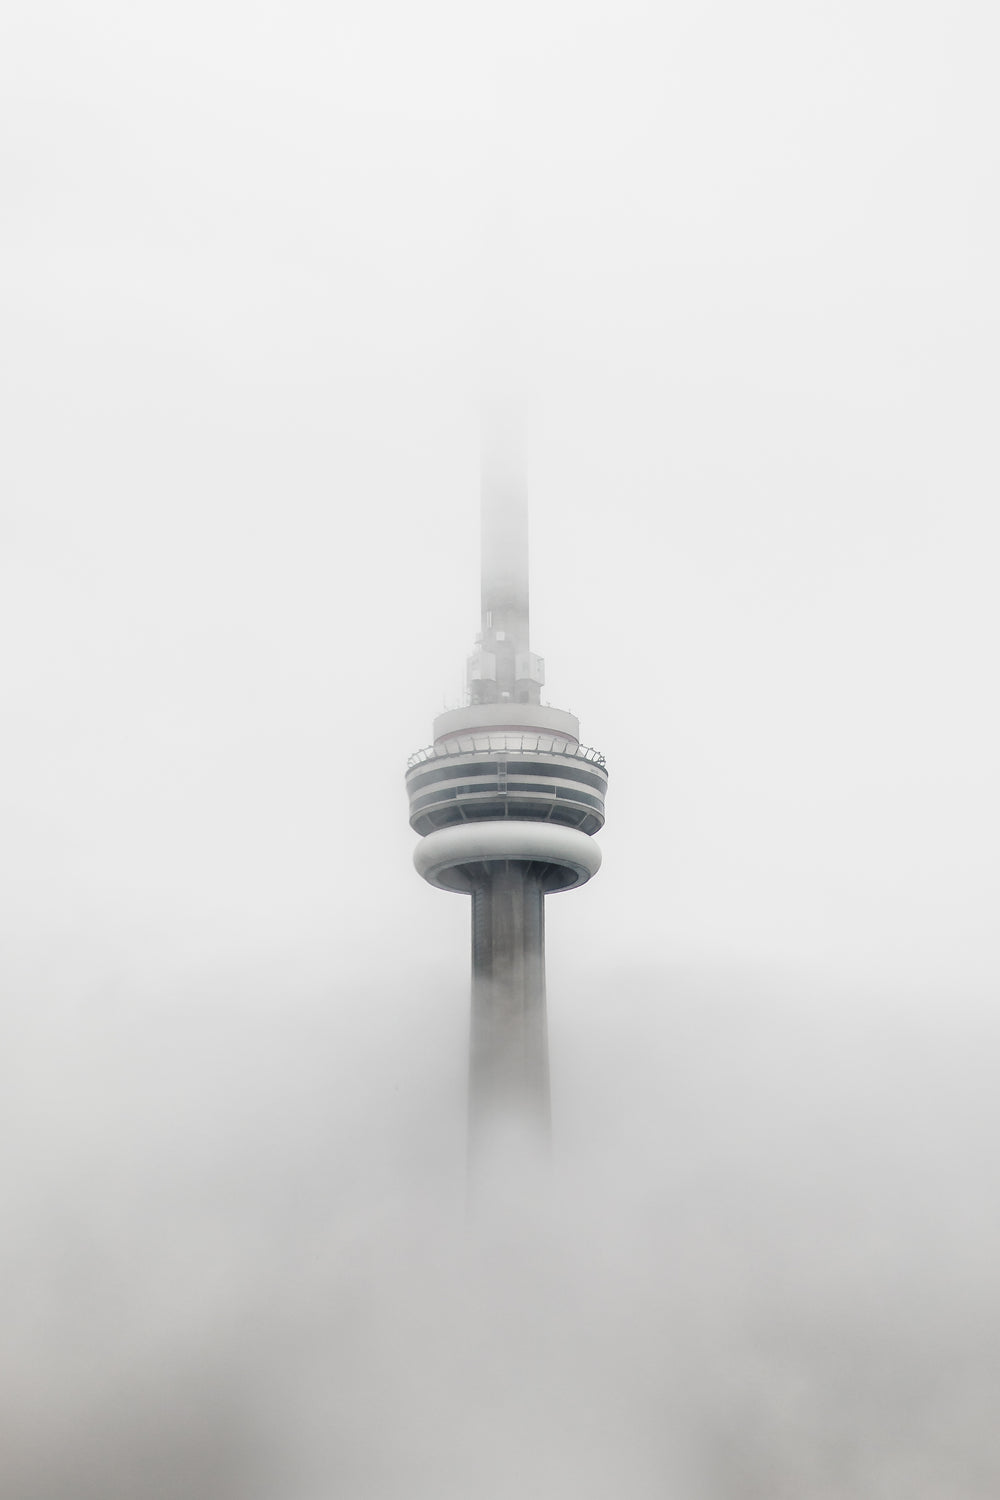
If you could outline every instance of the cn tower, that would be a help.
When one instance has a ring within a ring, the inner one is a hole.
[[[469,1098],[470,1145],[474,1155],[505,1129],[547,1139],[550,1113],[544,946],[545,896],[581,886],[597,872],[602,859],[593,835],[603,827],[607,772],[603,755],[581,744],[575,715],[540,703],[545,664],[529,647],[527,498],[523,475],[509,448],[486,441],[483,450],[481,498],[481,626],[467,669],[467,706],[440,713],[433,723],[433,744],[411,756],[406,774],[411,828],[422,837],[413,856],[418,873],[437,889],[470,896],[472,965]]]

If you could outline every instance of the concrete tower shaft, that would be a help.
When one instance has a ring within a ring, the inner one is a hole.
[[[550,1096],[544,949],[546,872],[520,860],[493,863],[472,889],[472,994],[470,1036],[470,1124],[475,1148],[479,1133],[507,1114],[536,1132],[547,1135],[550,1125]]]

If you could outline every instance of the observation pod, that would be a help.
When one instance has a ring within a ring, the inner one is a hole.
[[[603,826],[607,773],[603,755],[580,744],[578,720],[571,714],[547,707],[514,704],[453,711],[439,716],[434,725],[434,745],[411,756],[406,778],[412,828],[423,836],[459,823],[511,819],[549,822],[593,835]]]
[[[539,703],[545,665],[528,646],[527,523],[522,490],[509,466],[502,467],[499,493],[488,463],[484,463],[482,628],[468,666],[469,706],[440,714],[434,721],[432,745],[411,755],[406,773],[410,825],[421,837],[413,857],[418,873],[436,888],[472,896],[472,994],[470,1048],[470,1147],[477,1156],[499,1125],[547,1137],[550,1117],[544,950],[544,896],[584,885],[600,868],[601,853],[593,837],[604,825],[608,775],[603,755],[580,744],[578,719],[570,713]]]

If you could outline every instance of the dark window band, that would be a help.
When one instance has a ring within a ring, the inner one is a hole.
[[[509,795],[522,795],[533,792],[541,798],[556,798],[594,807],[603,813],[604,805],[603,799],[571,788],[544,786],[518,779],[507,782]],[[443,787],[419,797],[410,803],[410,815],[414,816],[427,807],[463,796],[478,795],[497,795],[497,787],[473,784],[447,788]]]
[[[509,775],[513,774],[521,777],[528,775],[577,781],[603,792],[607,785],[607,776],[566,763],[556,756],[546,762],[522,760],[519,756],[509,754],[506,762]],[[465,765],[440,766],[408,779],[407,785],[410,792],[439,781],[445,781],[457,775],[467,778],[497,775],[497,758],[487,762]]]

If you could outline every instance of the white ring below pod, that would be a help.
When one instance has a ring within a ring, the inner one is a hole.
[[[486,861],[510,859],[545,862],[562,867],[576,876],[562,889],[569,889],[583,884],[595,874],[601,865],[601,852],[593,838],[576,829],[539,821],[506,819],[461,824],[433,831],[421,839],[414,852],[414,863],[419,875],[441,889],[455,889],[439,877],[458,866]]]

